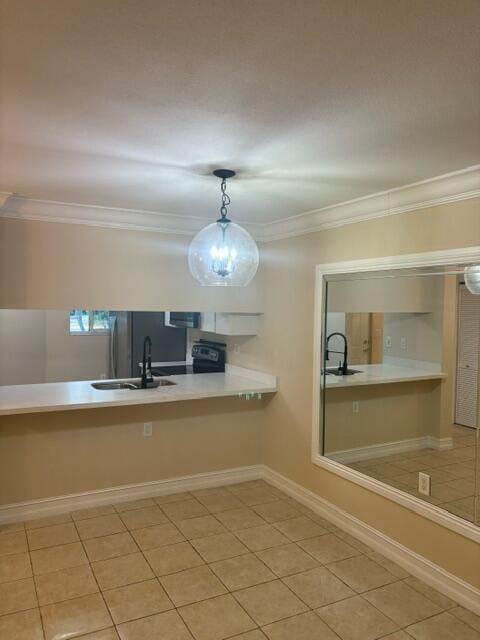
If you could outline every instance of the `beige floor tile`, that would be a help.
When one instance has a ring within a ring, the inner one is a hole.
[[[187,520],[176,521],[176,524],[184,536],[188,539],[202,538],[210,535],[214,535],[227,532],[224,526],[212,515],[198,517],[186,519]]]
[[[0,525],[0,535],[6,533],[10,533],[21,532],[25,530],[25,526],[23,522],[16,522],[12,523],[8,523]]]
[[[86,551],[90,561],[93,562],[112,558],[137,552],[138,549],[130,533],[126,532],[90,539],[83,542]]]
[[[305,571],[318,566],[320,564],[314,558],[299,547],[298,545],[293,543],[257,552],[257,556],[279,577],[282,577]]]
[[[38,607],[37,597],[36,596],[34,583],[32,578],[27,578],[6,583],[0,584],[0,615],[3,615]]]
[[[407,633],[417,640],[479,640],[480,634],[472,628],[454,616],[446,612],[441,614],[427,619],[410,626],[406,629]]]
[[[259,626],[266,625],[284,618],[289,617],[303,612],[307,610],[306,605],[291,591],[279,580],[255,586],[239,591],[235,592],[235,597],[241,605]]]
[[[126,528],[119,516],[115,514],[87,519],[75,522],[81,539],[84,540],[115,534],[126,530]]]
[[[242,508],[231,510],[216,514],[217,517],[227,529],[234,531],[248,528],[265,524],[264,520],[251,509],[247,507],[242,506]]]
[[[180,492],[178,493],[174,493],[161,496],[156,496],[153,498],[154,502],[160,505],[167,504],[174,502],[178,502],[184,500],[188,500],[194,498],[190,492]]]
[[[124,502],[113,505],[116,511],[120,514],[131,510],[148,507],[155,506],[154,500],[150,498],[146,498],[144,499],[140,499],[132,501]]]
[[[192,545],[203,558],[207,562],[212,562],[238,556],[249,552],[246,546],[241,543],[232,533],[225,533],[202,538],[198,538],[191,541]]]
[[[242,530],[236,532],[236,536],[252,551],[258,551],[280,545],[286,544],[290,541],[283,534],[270,525],[266,524],[261,526]]]
[[[252,631],[233,636],[228,640],[264,640],[267,638],[266,637],[263,632],[257,629]]]
[[[192,497],[188,499],[177,502],[166,503],[161,505],[162,510],[167,516],[169,518],[174,521],[184,520],[189,518],[193,518],[204,515],[208,515],[208,510],[197,500]]]
[[[328,534],[304,540],[298,542],[299,546],[309,553],[320,562],[323,564],[339,561],[347,558],[360,555],[359,551],[350,545],[343,541],[333,534]]]
[[[104,602],[100,594],[94,594],[46,606],[41,608],[42,617],[45,631],[45,640],[65,640],[72,637],[101,630],[112,626],[112,621]]]
[[[456,606],[456,607],[448,612],[452,614],[480,633],[480,615],[477,615],[471,611],[464,608],[460,606]]]
[[[72,567],[88,564],[88,559],[80,542],[69,543],[69,544],[32,551],[30,555],[34,574],[37,575],[58,571]]]
[[[117,513],[112,505],[104,505],[100,506],[73,511],[71,515],[74,521],[76,521],[110,515]]]
[[[3,640],[43,640],[44,638],[40,614],[38,609],[32,609],[27,611],[19,612],[13,614],[0,616],[0,638]]]
[[[225,511],[243,507],[243,503],[230,492],[224,489],[208,489],[204,490],[194,491],[193,494],[211,513],[219,513]]]
[[[350,588],[324,567],[319,567],[302,573],[285,578],[283,581],[297,596],[311,608],[315,608],[330,604],[356,595]]]
[[[266,488],[260,487],[253,487],[251,488],[241,488],[235,490],[235,494],[241,501],[243,503],[248,506],[253,506],[265,503],[271,502],[276,499],[278,499],[275,493]]]
[[[409,577],[409,573],[401,567],[392,561],[381,554],[377,552],[368,553],[368,557],[375,562],[383,567],[392,574],[401,579]]]
[[[0,558],[7,555],[23,553],[28,551],[27,541],[25,532],[23,530],[18,532],[7,532],[0,534]]]
[[[222,640],[249,630],[254,629],[256,625],[230,594],[214,598],[182,607],[179,612],[193,634],[196,640]]]
[[[47,526],[52,526],[60,524],[71,523],[72,519],[71,514],[67,513],[66,514],[62,514],[44,517],[32,520],[26,521],[25,524],[25,529],[30,530],[40,528]]]
[[[276,500],[273,502],[257,505],[253,507],[256,512],[269,523],[281,521],[300,516],[302,514],[293,505],[286,501],[282,500]]]
[[[231,591],[242,589],[262,583],[270,581],[275,579],[275,575],[253,554],[248,554],[212,563],[210,567],[214,572],[227,587]]]
[[[295,542],[305,539],[319,536],[327,533],[328,531],[306,516],[302,516],[290,519],[275,523],[274,526],[281,532],[291,540]]]
[[[363,594],[364,597],[377,608],[394,621],[401,627],[409,625],[441,612],[441,608],[425,597],[417,591],[413,589],[403,582],[397,582]]]
[[[111,628],[106,629],[96,632],[91,633],[93,634],[82,635],[78,640],[119,640],[119,637],[115,628],[111,627]]]
[[[206,566],[201,566],[159,578],[160,582],[175,605],[177,607],[189,604],[217,596],[227,593],[226,589],[211,570]]]
[[[66,569],[36,576],[35,581],[39,604],[42,606],[98,592],[98,587],[89,565],[82,565],[80,566]]]
[[[185,538],[175,525],[171,523],[161,524],[132,531],[132,534],[135,540],[142,551],[148,550],[176,543],[185,541]]]
[[[157,579],[137,583],[107,591],[103,594],[115,624],[119,624],[144,617],[149,616],[172,609],[173,605]]]
[[[0,556],[0,584],[6,582],[27,578],[32,576],[32,572],[29,555],[28,553],[22,553],[20,554],[16,554],[4,556]]]
[[[158,506],[154,505],[149,507],[142,508],[128,511],[121,514],[121,519],[129,530],[139,529],[155,525],[168,523],[169,521],[167,518]]]
[[[411,636],[407,635],[404,631],[398,631],[391,634],[386,635],[388,636],[383,636],[381,640],[411,640]]]
[[[325,623],[339,635],[342,640],[375,640],[396,630],[397,626],[373,606],[361,597],[357,596],[318,609],[317,613]]]
[[[34,550],[66,544],[78,541],[79,539],[74,523],[67,523],[31,530],[27,532],[29,546],[31,551]]]
[[[417,591],[423,594],[423,595],[443,609],[447,610],[457,606],[455,602],[449,598],[418,579],[414,577],[409,577],[403,581]]]
[[[398,578],[376,563],[367,557],[362,555],[337,562],[328,565],[328,569],[353,589],[360,593],[367,591],[389,584],[398,580]]]
[[[119,625],[117,629],[121,639],[122,640],[192,640],[192,636],[177,612],[178,611],[169,611]]]
[[[145,552],[145,556],[157,576],[162,576],[198,566],[203,565],[204,562],[202,558],[188,542],[165,546]]]
[[[358,550],[359,551],[364,554],[368,554],[372,553],[373,549],[369,546],[346,532],[340,530],[336,535],[342,540]]]
[[[332,631],[327,626],[314,612],[308,612],[293,617],[270,624],[263,628],[264,632],[270,640],[338,640],[338,636]]]
[[[141,553],[136,553],[91,563],[96,578],[102,591],[134,583],[148,580],[154,577],[153,573],[147,562]]]

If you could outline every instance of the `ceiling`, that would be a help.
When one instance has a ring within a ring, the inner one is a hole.
[[[28,198],[141,210],[203,218],[215,216],[219,204],[218,181],[209,175],[213,168],[225,166],[239,171],[230,186],[232,217],[238,221],[267,224],[324,207],[468,167],[480,160],[480,39],[480,5],[476,0],[233,0],[1,0],[0,189]]]

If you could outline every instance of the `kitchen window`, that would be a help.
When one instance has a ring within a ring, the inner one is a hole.
[[[74,309],[69,312],[69,333],[72,335],[96,335],[109,333],[110,327],[110,312],[105,310],[96,310]]]

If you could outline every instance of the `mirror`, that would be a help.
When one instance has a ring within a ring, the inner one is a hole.
[[[321,450],[324,456],[394,488],[480,525],[479,482],[480,296],[470,293],[464,283],[463,267],[453,269],[403,271],[327,277],[325,281],[322,384],[323,409]]]
[[[58,310],[21,310],[1,309],[0,314],[0,385],[14,385],[85,380],[95,380],[137,377],[141,375],[144,339],[147,335],[151,337],[152,375],[159,376],[191,372],[193,367],[192,348],[195,342],[202,339],[217,342],[225,348],[225,336],[216,331],[222,320],[223,331],[227,332],[229,327],[227,321],[231,314],[187,312],[90,310],[86,309]],[[195,373],[203,366],[206,372],[211,371],[213,365],[203,364],[198,360]]]

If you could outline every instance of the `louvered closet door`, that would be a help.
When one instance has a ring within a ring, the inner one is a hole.
[[[480,339],[480,296],[471,294],[463,284],[459,288],[458,321],[458,331],[456,401],[456,424],[472,427],[477,427],[477,412],[479,385],[479,361]]]

